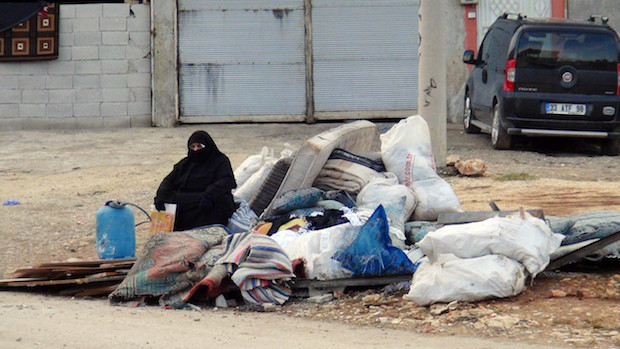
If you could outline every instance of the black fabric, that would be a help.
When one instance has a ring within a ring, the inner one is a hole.
[[[26,20],[35,15],[43,9],[46,3],[43,1],[36,1],[34,2],[0,2],[0,32],[10,28]]]
[[[322,215],[314,216],[310,216],[306,217],[306,219],[310,225],[313,230],[318,230],[330,227],[336,225],[349,222],[347,218],[342,216],[343,212],[340,210],[331,209],[327,209]]]
[[[229,219],[237,206],[234,201],[231,191],[236,185],[232,168],[228,157],[221,153],[208,133],[204,131],[197,131],[188,139],[188,145],[196,142],[204,144],[206,148],[196,151],[188,150],[188,156],[174,165],[172,172],[165,177],[159,187],[155,199],[155,206],[165,203],[177,203],[177,210],[175,218],[174,230],[179,231],[212,224],[220,224],[227,225]]]
[[[339,159],[348,161],[362,165],[372,169],[378,172],[385,172],[386,170],[383,162],[380,156],[380,153],[372,154],[362,154],[358,155],[342,149],[336,149],[332,151],[328,159]]]

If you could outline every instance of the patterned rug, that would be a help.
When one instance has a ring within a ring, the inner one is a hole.
[[[12,2],[1,4],[0,10],[3,23],[18,22],[11,27],[0,32],[0,61],[48,60],[58,58],[59,23],[59,5],[55,3],[42,3],[39,7],[36,2],[28,4]],[[29,16],[25,20],[23,16]],[[25,8],[25,6],[30,6],[30,8]]]

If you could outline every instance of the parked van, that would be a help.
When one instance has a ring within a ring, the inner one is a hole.
[[[591,138],[599,140],[603,154],[618,155],[620,151],[620,118],[618,110],[620,102],[620,41],[616,32],[608,25],[605,17],[593,16],[587,21],[547,18],[529,19],[524,16],[505,13],[497,19],[489,29],[479,49],[477,58],[472,50],[464,51],[463,62],[474,65],[466,86],[463,117],[464,130],[468,133],[487,132],[491,134],[491,141],[494,149],[509,149],[513,144],[514,136],[553,136]]]

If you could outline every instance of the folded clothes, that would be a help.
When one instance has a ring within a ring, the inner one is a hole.
[[[335,189],[345,190],[351,192],[357,192],[363,188],[371,179],[381,175],[381,173],[363,165],[346,160],[336,159],[330,159],[325,164],[314,183],[318,186],[326,186]]]

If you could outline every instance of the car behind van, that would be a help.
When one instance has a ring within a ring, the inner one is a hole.
[[[513,15],[506,13],[498,18],[490,28],[483,40],[476,58],[473,51],[465,51],[463,61],[474,66],[466,85],[463,118],[464,129],[468,133],[486,132],[491,134],[491,144],[496,149],[510,149],[516,137],[552,136],[590,138],[598,141],[604,154],[617,156],[620,152],[620,117],[618,111],[620,99],[620,41],[616,32],[608,25],[605,17],[592,17],[587,21],[545,18],[529,19],[521,15]]]

